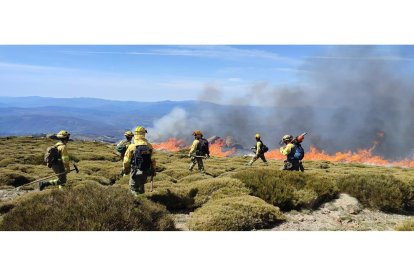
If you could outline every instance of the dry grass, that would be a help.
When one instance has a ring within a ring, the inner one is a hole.
[[[414,204],[414,185],[402,181],[391,175],[374,174],[369,174],[352,175],[341,178],[338,184],[341,190],[355,197],[363,204],[368,207],[388,212],[397,212],[412,211]]]
[[[176,153],[160,152],[154,153],[158,165],[154,192],[149,192],[149,183],[147,183],[145,196],[152,201],[163,204],[168,210],[188,213],[193,211],[202,213],[201,209],[215,202],[225,202],[247,197],[249,199],[259,197],[283,210],[298,209],[315,209],[322,203],[333,199],[339,191],[348,192],[360,199],[363,204],[372,208],[390,211],[413,210],[414,204],[414,173],[414,169],[378,167],[360,164],[344,164],[322,161],[305,161],[305,174],[293,172],[280,172],[283,161],[269,160],[270,166],[266,167],[257,161],[251,169],[245,166],[250,159],[241,157],[223,158],[213,157],[204,161],[206,174],[188,171],[189,159],[184,151]],[[68,144],[69,154],[81,170],[79,174],[71,172],[68,176],[67,188],[75,190],[76,186],[110,186],[128,192],[129,176],[121,177],[122,163],[114,152],[114,145],[95,142],[73,141]],[[47,147],[56,143],[56,140],[21,137],[8,138],[0,138],[0,187],[10,186],[15,187],[53,173],[42,162],[44,153]],[[6,215],[12,212],[24,197],[12,201],[1,202],[0,210]],[[216,203],[217,208],[223,207],[228,213],[238,216],[237,210],[232,209],[243,207],[225,203]],[[246,222],[244,229],[257,229],[273,223],[264,221],[255,226]],[[362,184],[358,179],[367,175],[378,183]],[[220,211],[218,217],[231,220],[222,224],[232,225],[231,218]],[[44,193],[55,193],[55,187],[49,187]],[[379,180],[383,175],[387,176],[383,182]],[[230,225],[227,229],[234,229]]]
[[[210,201],[194,212],[188,224],[189,230],[210,231],[238,231],[262,229],[271,227],[285,220],[285,218],[278,208],[272,205],[268,204],[264,201],[256,197],[245,195],[237,197],[228,197]]]
[[[234,177],[242,181],[250,190],[252,195],[259,197],[269,203],[279,207],[282,211],[288,211],[293,209],[308,208],[317,208],[322,203],[334,199],[338,193],[338,189],[334,181],[330,178],[324,177],[320,177],[314,174],[306,174],[298,172],[284,171],[266,168],[267,169],[247,169],[234,175]]]
[[[143,198],[136,198],[125,189],[113,187],[104,187],[100,185],[87,184],[89,185],[79,185],[74,188],[63,191],[57,189],[41,193],[34,193],[17,202],[15,207],[5,215],[0,225],[0,230],[10,231],[57,231],[109,231],[120,230],[124,231],[133,230],[174,230],[174,223],[164,207]]]
[[[414,219],[410,219],[400,224],[395,227],[395,230],[400,231],[414,231]]]

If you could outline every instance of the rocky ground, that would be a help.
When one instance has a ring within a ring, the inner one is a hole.
[[[299,211],[292,211],[285,213],[287,221],[271,229],[273,231],[369,231],[392,231],[397,224],[401,223],[410,217],[406,215],[394,214],[389,214],[364,208],[356,199],[346,194],[340,194],[339,198],[324,204],[318,209],[314,211],[305,210]],[[29,190],[18,190],[10,188],[8,189],[0,189],[0,202],[12,199],[31,191]],[[187,222],[193,213],[185,214],[180,213],[173,214],[177,229],[184,231],[188,231]]]
[[[339,198],[324,204],[318,209],[314,211],[305,210],[299,211],[292,211],[285,213],[287,221],[271,229],[273,231],[364,231],[370,230],[373,231],[392,231],[396,225],[408,219],[410,216],[397,214],[389,214],[364,208],[356,199],[346,194],[340,194]],[[12,188],[0,189],[0,202],[12,199],[31,191],[30,189],[20,190]],[[177,229],[184,231],[188,231],[187,222],[193,213],[185,214],[180,213],[178,214],[173,214]]]
[[[32,189],[26,188],[28,189],[20,189],[12,187],[3,187],[1,188],[0,189],[0,202],[2,201],[11,200],[19,196],[27,193],[34,189]]]
[[[373,211],[368,209],[364,209],[356,199],[346,194],[340,194],[339,198],[324,204],[318,209],[312,212],[310,211],[304,211],[300,212],[294,211],[285,214],[288,218],[286,222],[272,229],[275,231],[299,231],[303,230],[308,231],[314,231],[335,230],[344,231],[353,230],[357,231],[372,230],[376,231],[393,230],[395,225],[407,220],[408,216],[395,214],[389,214],[378,211]]]
[[[273,231],[369,231],[392,231],[396,225],[408,219],[408,215],[389,214],[364,208],[356,199],[346,194],[340,194],[338,198],[330,202],[324,204],[318,209],[314,211],[305,210],[299,211],[293,211],[285,213],[287,221],[271,229]],[[177,229],[184,231],[188,230],[186,224],[192,213],[188,214],[174,214],[174,217]]]

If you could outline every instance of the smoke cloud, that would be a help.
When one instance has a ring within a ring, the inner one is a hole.
[[[252,85],[249,91],[230,100],[230,106],[225,108],[200,103],[197,113],[189,117],[184,110],[175,110],[170,114],[154,123],[154,138],[165,139],[172,136],[187,139],[193,129],[199,128],[210,136],[217,135],[222,137],[231,136],[238,142],[247,147],[254,143],[254,134],[258,132],[262,134],[263,140],[271,148],[277,147],[277,143],[284,134],[296,135],[305,131],[309,133],[304,143],[305,148],[311,144],[330,153],[365,148],[369,148],[378,137],[379,133],[385,133],[374,153],[390,159],[410,158],[414,150],[414,72],[413,61],[382,54],[377,47],[367,46],[339,46],[331,48],[318,56],[308,58],[298,72],[300,80],[299,84],[280,87],[270,87],[267,81],[260,81]],[[201,101],[216,102],[224,96],[220,88],[208,85],[200,97]],[[257,106],[251,107],[252,102]]]

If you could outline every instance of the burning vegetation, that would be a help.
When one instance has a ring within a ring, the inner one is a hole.
[[[384,132],[377,132],[377,140],[375,140],[370,148],[364,149],[359,149],[354,152],[350,150],[342,152],[341,151],[331,154],[323,150],[319,149],[315,145],[310,145],[309,149],[305,154],[304,161],[325,161],[345,163],[357,163],[380,166],[401,167],[414,168],[414,155],[411,159],[395,160],[389,160],[381,156],[374,153],[375,149],[380,145],[384,136]],[[220,157],[242,156],[251,151],[236,143],[234,138],[228,136],[224,139],[217,136],[213,136],[208,139],[210,143],[210,150],[211,156]],[[176,138],[170,138],[164,142],[153,144],[155,149],[173,152],[176,152],[187,149],[191,146],[183,140]],[[265,153],[266,159],[281,160],[287,159],[285,158],[287,157],[281,154],[278,148],[277,148]]]

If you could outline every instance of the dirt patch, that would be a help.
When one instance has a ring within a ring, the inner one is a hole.
[[[330,231],[334,230],[343,231],[366,231],[370,230],[379,231],[384,231],[394,230],[395,226],[411,217],[406,215],[384,213],[379,211],[364,209],[356,199],[346,194],[340,194],[339,198],[330,202],[323,204],[319,209],[312,212],[306,210],[301,212],[293,211],[286,213],[287,221],[271,230],[278,231]]]

